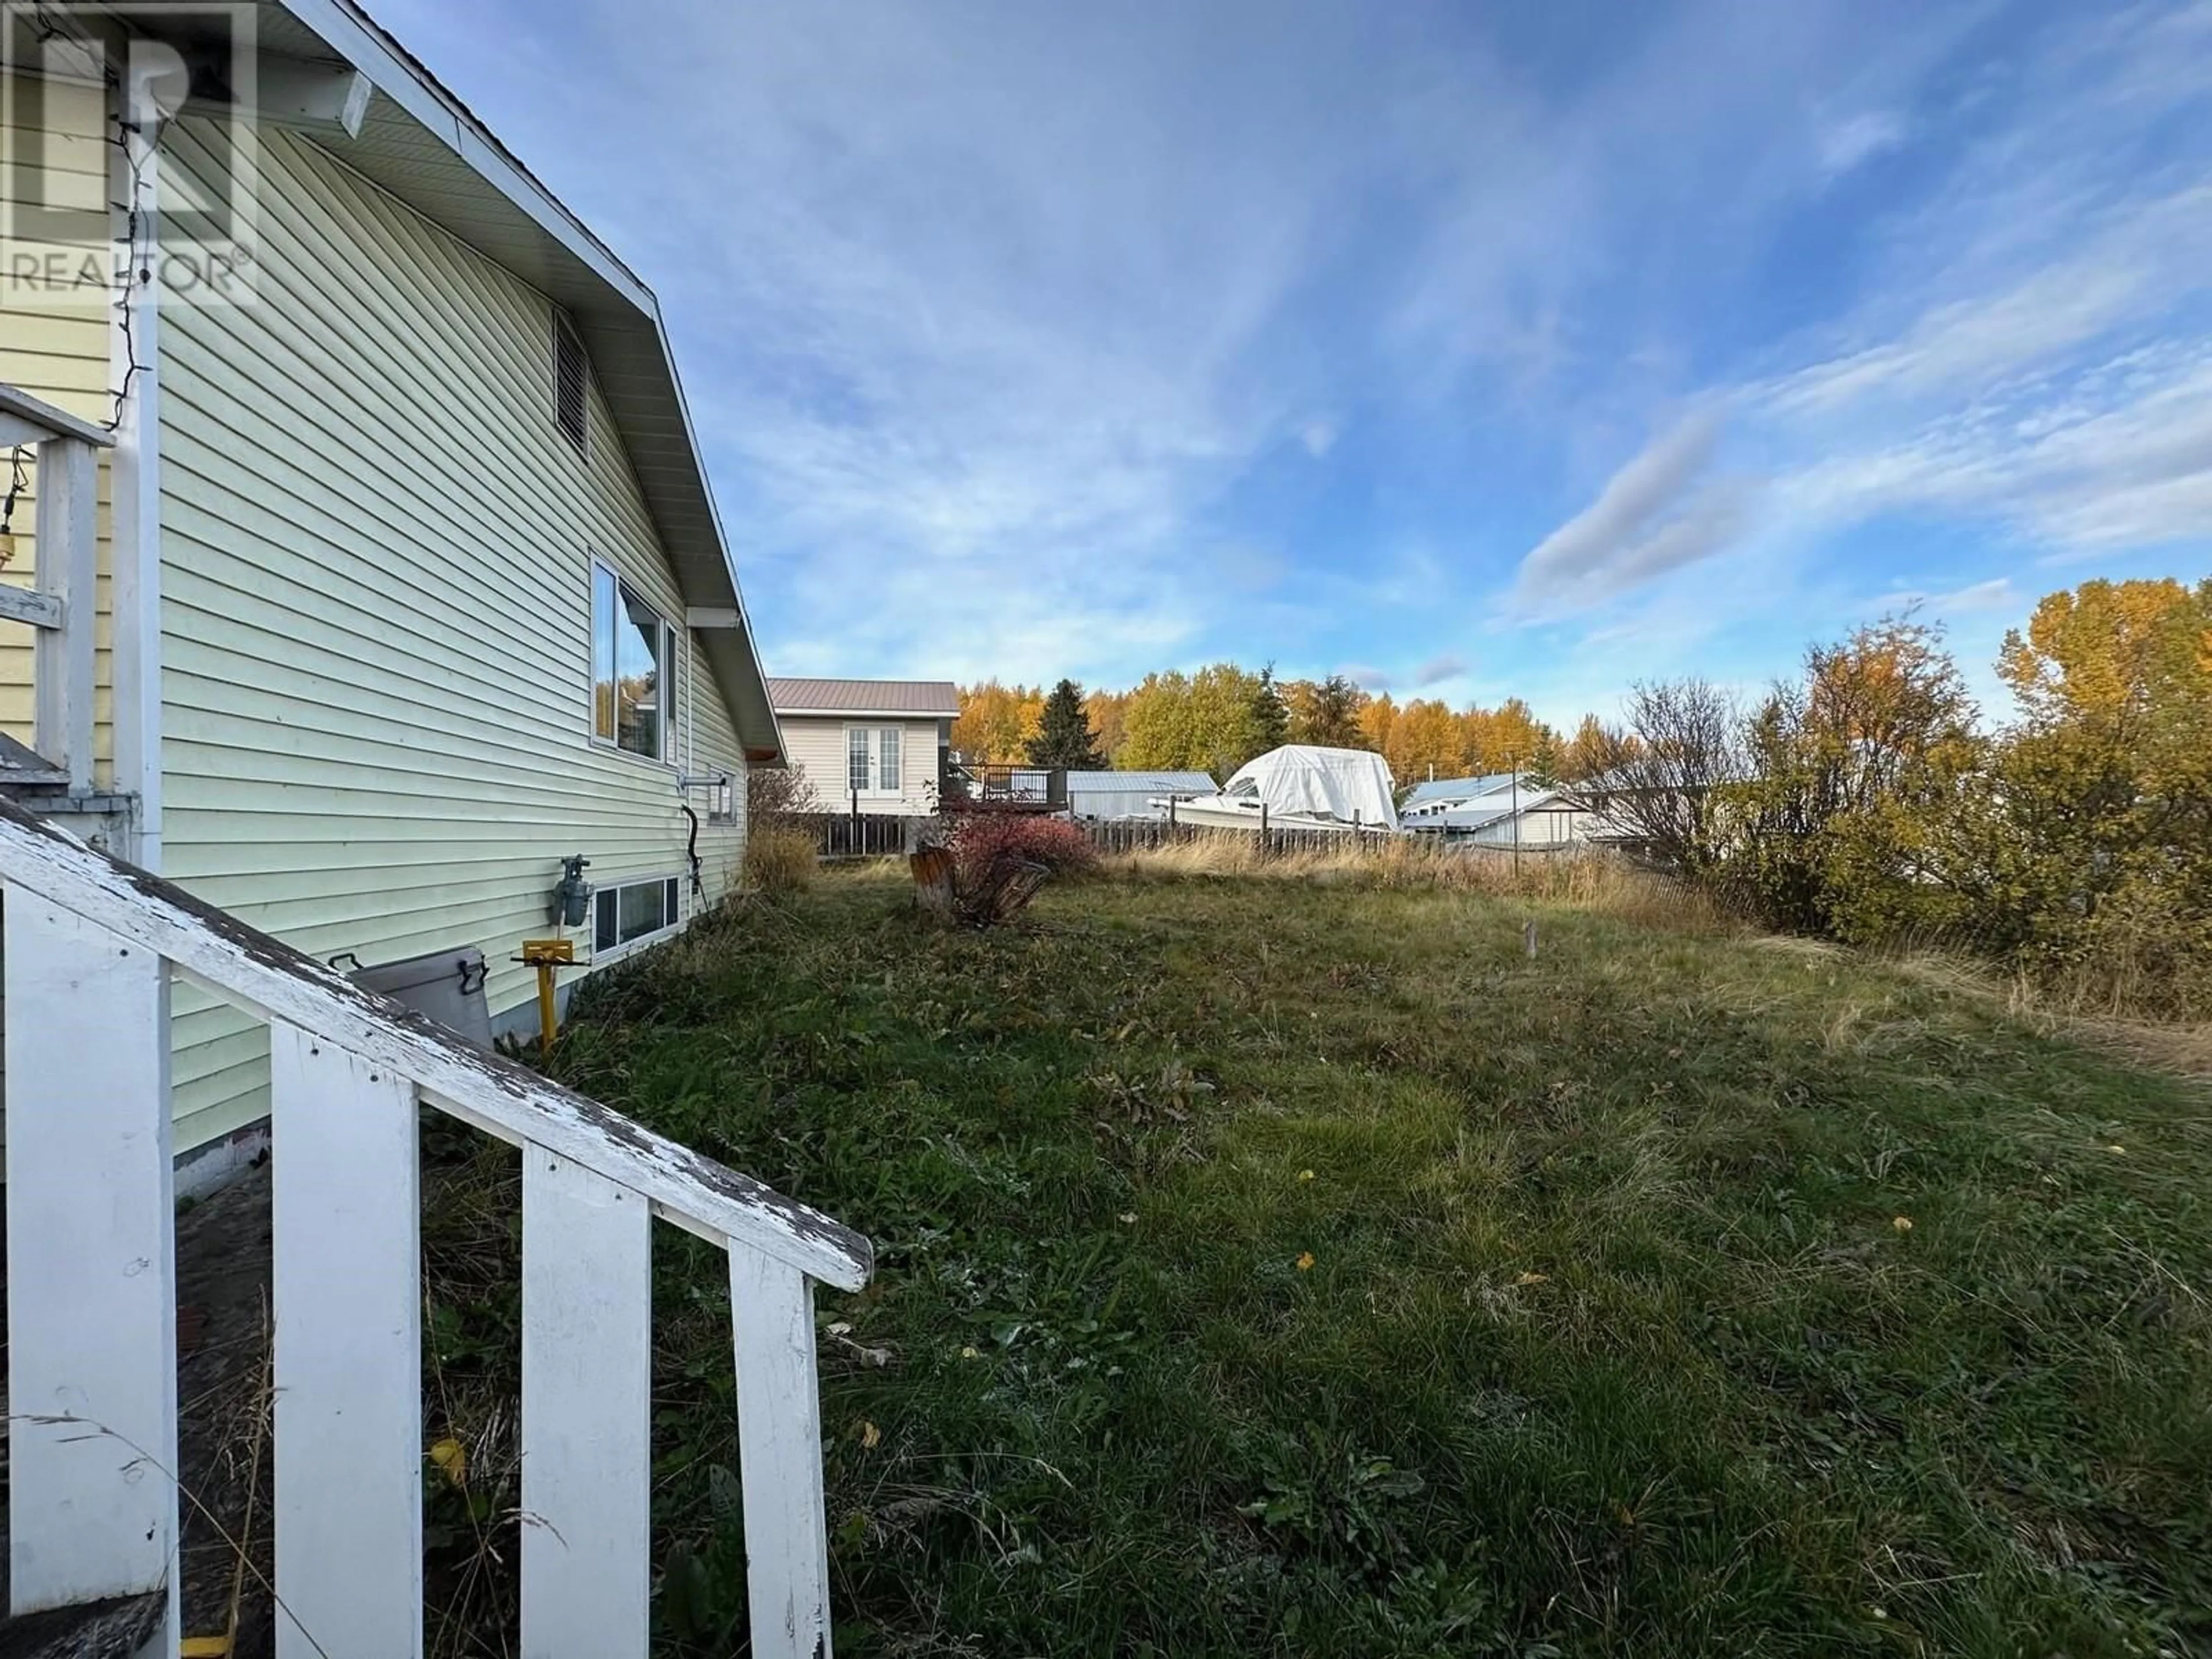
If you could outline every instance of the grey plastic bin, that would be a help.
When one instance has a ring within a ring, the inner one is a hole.
[[[471,946],[439,951],[354,970],[350,977],[366,988],[383,994],[435,1020],[482,1048],[491,1048],[493,1039],[485,991],[487,971],[483,951]]]

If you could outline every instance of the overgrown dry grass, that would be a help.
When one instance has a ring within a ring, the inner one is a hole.
[[[804,830],[771,821],[756,824],[748,834],[744,862],[745,885],[751,891],[773,896],[803,891],[813,881],[820,862],[814,837]]]
[[[1053,885],[1015,925],[981,934],[918,923],[899,870],[834,871],[793,902],[736,906],[714,927],[595,983],[554,1066],[563,1079],[861,1228],[878,1246],[877,1283],[819,1310],[834,1591],[840,1655],[1420,1656],[2142,1656],[2212,1650],[2212,1123],[2205,1094],[2008,1009],[2003,989],[1938,961],[1887,963],[1807,941],[1751,938],[1695,911],[1678,927],[1632,872],[1562,863],[1497,894],[1498,866],[1293,860],[1238,876],[1188,854],[1125,861],[1118,878]],[[729,1652],[744,1625],[726,1284],[710,1250],[665,1228],[655,1246],[656,1651]],[[432,1322],[449,1378],[476,1366],[466,1397],[496,1401],[514,1338],[507,1279],[445,1272],[468,1295]],[[507,1247],[494,1214],[457,1218],[477,1251]]]
[[[1170,845],[1115,855],[1103,861],[1108,873],[1127,878],[1257,878],[1326,885],[1350,884],[1388,890],[1434,890],[1556,906],[1642,925],[1705,933],[1741,931],[1741,926],[1706,894],[1689,884],[1638,868],[1615,854],[1590,848],[1516,856],[1508,849],[1475,848],[1409,837],[1345,837],[1341,846],[1270,854],[1252,833],[1222,830]]]

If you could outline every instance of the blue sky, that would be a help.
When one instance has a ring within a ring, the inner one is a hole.
[[[1230,658],[1463,702],[1521,694],[1555,721],[1613,708],[1630,681],[1690,672],[1750,686],[1790,667],[1805,644],[1917,598],[1995,701],[1988,660],[2038,594],[2096,575],[2204,574],[2212,562],[2212,4],[1884,4],[1881,0],[1335,3],[984,4],[959,0],[376,0],[372,8],[660,294],[771,672],[1130,683],[1147,670]]]

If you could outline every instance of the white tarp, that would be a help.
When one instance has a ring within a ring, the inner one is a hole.
[[[1394,804],[1394,781],[1383,757],[1371,751],[1292,744],[1280,747],[1257,757],[1236,773],[1223,792],[1231,795],[1255,795],[1267,803],[1269,813],[1308,815],[1394,830],[1399,827]]]

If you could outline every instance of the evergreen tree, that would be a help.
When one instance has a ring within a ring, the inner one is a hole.
[[[1563,781],[1564,755],[1555,732],[1548,726],[1540,728],[1534,746],[1522,770],[1528,781],[1547,788],[1557,787]]]
[[[1077,770],[1103,769],[1104,763],[1080,688],[1073,679],[1062,678],[1044,700],[1038,732],[1027,743],[1027,760],[1030,765]]]
[[[1282,746],[1289,741],[1290,712],[1269,665],[1261,671],[1250,696],[1249,720],[1250,752],[1249,758]]]

